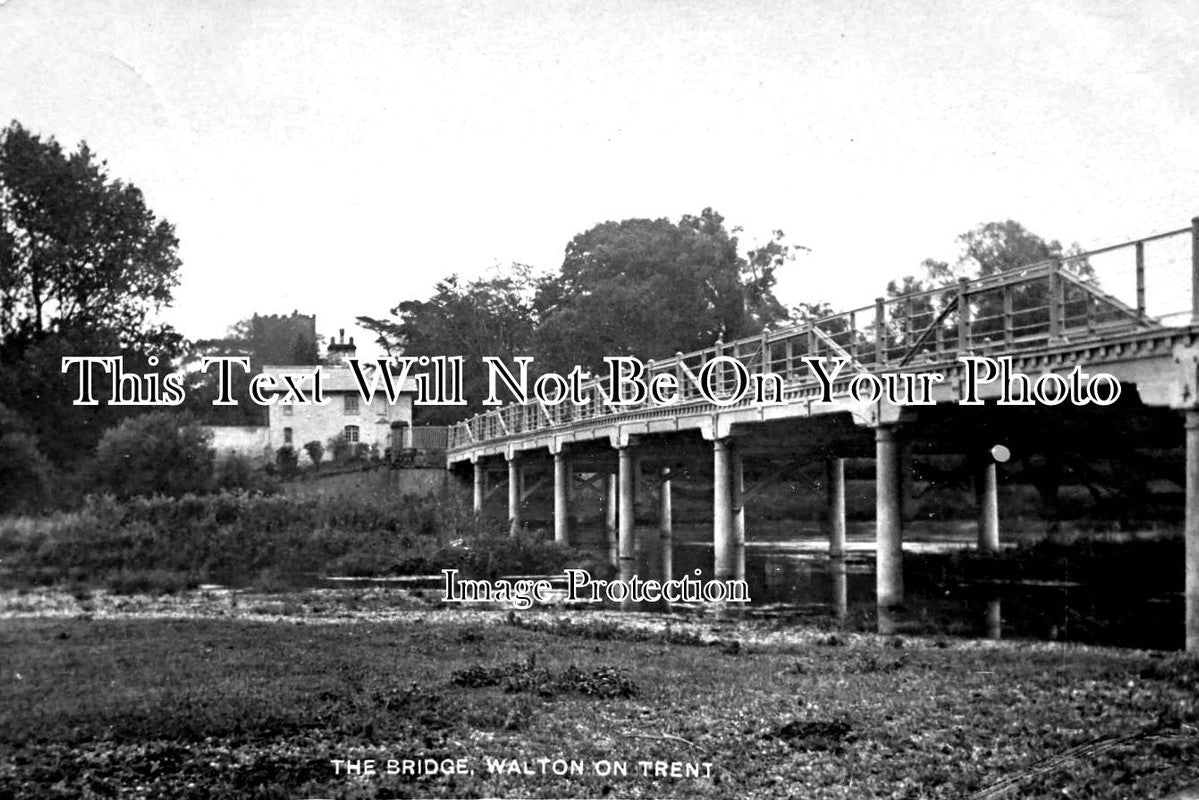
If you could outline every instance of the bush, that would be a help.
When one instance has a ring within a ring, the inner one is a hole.
[[[324,445],[318,440],[313,440],[304,444],[304,449],[315,467],[319,467],[324,455]]]
[[[52,468],[38,448],[36,440],[31,434],[22,432],[2,432],[0,436],[0,513],[19,512],[32,512],[43,508],[48,504],[51,494]]]
[[[284,445],[277,450],[275,456],[275,463],[281,473],[286,476],[293,474],[298,470],[298,455],[295,450],[291,445]]]
[[[352,450],[351,443],[347,441],[343,435],[340,434],[329,439],[328,444],[328,449],[334,462],[340,463],[349,460],[352,454]]]
[[[143,495],[160,494],[176,497],[184,494],[210,491],[213,483],[214,453],[210,446],[210,434],[187,416],[165,411],[159,411],[132,417],[105,431],[87,471],[93,487],[121,498]]]
[[[249,458],[239,454],[233,454],[217,462],[214,474],[214,490],[222,491],[242,490],[272,494],[278,490],[278,483],[262,470],[256,467]]]

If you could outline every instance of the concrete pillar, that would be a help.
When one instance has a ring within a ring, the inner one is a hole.
[[[912,462],[912,453],[911,442],[901,441],[899,447],[897,470],[897,475],[899,490],[900,513],[902,521],[910,521],[913,517],[914,502],[913,497]]]
[[[731,487],[734,527],[733,545],[734,551],[734,579],[744,580],[746,576],[745,563],[746,517],[744,498],[744,468],[742,456],[734,447],[732,453],[732,483]]]
[[[622,581],[629,582],[636,572],[637,560],[634,519],[635,486],[633,453],[630,447],[623,447],[618,450],[619,456],[618,492],[619,496],[619,532],[618,536],[619,546],[619,574]],[[622,610],[631,610],[636,606],[631,600],[627,599],[621,602]]]
[[[520,516],[521,494],[521,471],[516,454],[514,453],[508,459],[508,511],[510,527],[510,532],[513,536],[519,531],[521,523]]]
[[[673,538],[671,468],[662,468],[659,502],[659,534],[660,556],[660,572],[662,580],[671,580],[673,576]]]
[[[1185,605],[1186,651],[1191,654],[1199,654],[1199,411],[1189,409],[1186,413],[1185,432],[1186,444],[1185,547]]]
[[[903,601],[902,526],[899,495],[900,491],[897,464],[899,447],[897,425],[884,425],[876,428],[876,524],[877,602],[880,609],[887,609],[901,605]]]
[[[988,456],[986,463],[981,468],[979,478],[979,500],[978,549],[985,552],[997,552],[1000,548],[997,482],[997,464]]]
[[[609,547],[609,562],[614,567],[619,567],[617,519],[618,513],[618,477],[614,474],[608,474],[605,478],[605,516],[604,527]]]
[[[848,618],[848,584],[847,565],[843,558],[831,559],[828,564],[832,587],[832,607],[837,625],[844,625]]]
[[[730,441],[722,439],[714,440],[713,485],[714,489],[713,500],[714,507],[713,514],[714,576],[718,580],[725,580],[733,578],[736,567],[736,555],[734,543],[734,524],[732,502],[732,459]]]
[[[554,463],[554,524],[555,542],[562,545],[570,545],[569,520],[568,484],[569,478],[568,464],[564,453],[558,452],[553,455]]]
[[[829,556],[833,559],[844,559],[846,549],[846,530],[844,464],[844,458],[834,457],[826,460],[826,484],[827,498],[826,523],[829,542]]]
[[[484,479],[485,481],[485,472],[482,460],[473,463],[473,507],[474,513],[481,515],[483,511],[485,492]]]

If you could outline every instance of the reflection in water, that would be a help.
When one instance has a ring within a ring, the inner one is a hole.
[[[997,596],[987,600],[985,616],[985,634],[988,639],[998,640],[1002,638],[1002,622],[1001,601]]]
[[[819,547],[797,548],[792,541],[770,546],[752,542],[747,551],[747,579],[753,611],[793,619],[798,623],[828,624],[853,630],[975,637],[1054,639],[1120,646],[1162,649],[1180,649],[1183,613],[1181,596],[1133,592],[1129,587],[1035,583],[971,584],[958,579],[948,559],[926,551],[920,558],[906,560],[904,607],[877,617],[873,552],[858,550],[840,561],[830,559]],[[707,577],[711,571],[713,556],[711,545],[697,542],[676,543],[675,554],[676,571],[698,569]]]

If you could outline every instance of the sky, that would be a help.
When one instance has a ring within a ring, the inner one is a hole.
[[[981,223],[1012,218],[1042,236],[1092,247],[1186,226],[1199,211],[1199,19],[1184,0],[958,3],[934,1],[867,3],[833,0],[452,2],[344,0],[335,3],[232,0],[204,2],[0,0],[0,115],[71,146],[85,139],[115,176],[139,186],[156,215],[173,223],[180,241],[181,283],[165,318],[191,338],[216,336],[252,313],[315,313],[320,334],[355,333],[355,316],[383,316],[401,300],[426,298],[438,280],[454,273],[472,278],[514,261],[554,271],[571,237],[605,220],[668,217],[716,208],[750,248],[778,229],[807,250],[782,271],[776,293],[785,304],[826,300],[840,309],[864,305],[926,257],[953,258],[956,236]]]

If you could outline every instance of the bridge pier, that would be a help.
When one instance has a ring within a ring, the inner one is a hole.
[[[732,445],[729,439],[714,439],[713,444],[713,533],[714,555],[714,578],[718,580],[726,580],[734,577],[737,559],[735,544],[733,501],[732,494]]]
[[[473,462],[473,500],[472,507],[475,514],[481,515],[483,511],[485,492],[485,470],[483,460],[480,458]]]
[[[902,539],[902,525],[900,495],[899,462],[899,434],[897,425],[880,425],[876,430],[876,560],[877,568],[876,591],[881,626],[886,611],[902,605],[904,597]]]
[[[1185,420],[1185,436],[1186,444],[1185,463],[1186,467],[1185,484],[1185,607],[1186,651],[1192,655],[1199,654],[1199,410],[1187,410]]]
[[[635,534],[634,504],[635,500],[634,455],[631,447],[626,446],[618,449],[618,463],[619,527],[618,542],[620,579],[627,584],[635,575],[637,567],[637,552]],[[627,597],[621,603],[622,610],[635,610],[636,604]]]
[[[733,563],[734,569],[733,578],[744,581],[746,573],[745,562],[746,516],[744,500],[744,465],[742,455],[734,447],[732,451],[731,472],[731,498],[733,514]]]
[[[512,452],[507,458],[508,476],[508,510],[510,533],[515,536],[521,527],[520,511],[523,482],[517,452]]]
[[[562,545],[570,545],[568,484],[570,479],[569,467],[564,453],[560,450],[553,454],[554,476],[554,524],[555,542]]]
[[[659,531],[660,565],[661,578],[665,581],[671,580],[673,576],[673,537],[671,469],[667,467],[662,469],[659,500]]]
[[[609,563],[614,567],[619,567],[618,536],[617,524],[618,504],[618,478],[616,474],[607,474],[604,480],[605,489],[604,496],[604,529],[609,548]]]
[[[844,471],[844,458],[833,457],[826,460],[826,484],[827,504],[825,521],[829,540],[829,555],[831,559],[841,559],[845,558],[846,542],[845,494]]]
[[[997,465],[988,455],[987,460],[982,466],[978,474],[979,502],[978,547],[981,552],[997,552],[1000,548],[1000,539],[998,509]]]

